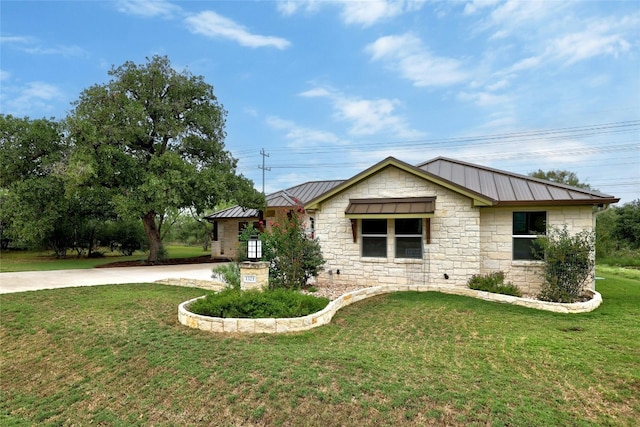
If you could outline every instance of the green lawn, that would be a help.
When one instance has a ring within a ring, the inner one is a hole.
[[[100,258],[78,258],[73,254],[69,253],[64,259],[56,259],[54,255],[50,252],[44,251],[40,252],[30,251],[2,251],[0,254],[0,272],[35,271],[72,269],[85,269],[114,262],[136,260],[145,261],[148,255],[147,253],[137,252],[132,256],[126,257],[117,252],[105,252],[105,256]],[[211,253],[203,250],[201,246],[188,247],[184,246],[166,246],[167,252],[169,258],[186,258],[207,255]]]
[[[218,335],[185,328],[176,321],[178,303],[202,294],[203,290],[148,284],[104,286],[0,295],[1,312],[0,335],[1,372],[0,425],[98,425],[119,426],[140,425],[301,426],[466,425],[487,426],[633,426],[640,417],[640,281],[609,274],[597,284],[605,302],[595,312],[577,315],[562,315],[438,293],[396,293],[365,300],[340,310],[330,325],[302,333],[258,336]]]

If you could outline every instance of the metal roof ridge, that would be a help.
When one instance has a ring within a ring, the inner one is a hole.
[[[581,188],[562,183],[555,182],[517,173],[482,165],[472,163],[450,158],[440,156],[422,163],[418,167],[423,167],[431,163],[442,160],[457,164],[487,171],[493,173],[497,173],[502,175],[526,180],[527,181],[541,183],[539,184],[554,186],[560,188],[594,196],[608,198],[612,198],[613,196],[599,191]]]

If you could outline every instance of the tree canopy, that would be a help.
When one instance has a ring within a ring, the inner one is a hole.
[[[532,177],[549,181],[568,185],[589,190],[593,190],[593,188],[588,184],[580,181],[575,173],[570,171],[565,170],[555,169],[547,171],[543,171],[541,168],[536,171],[528,173]]]
[[[60,162],[67,153],[67,146],[63,137],[60,123],[47,119],[30,120],[28,117],[20,118],[9,115],[0,115],[0,188],[7,188],[19,181],[30,178],[46,176],[52,172],[56,164]]]
[[[226,112],[215,96],[212,86],[187,71],[176,72],[166,57],[155,56],[142,65],[128,62],[108,72],[112,79],[106,84],[92,86],[82,92],[66,122],[69,137],[74,149],[68,164],[67,175],[76,186],[98,186],[106,189],[111,204],[119,215],[126,217],[136,216],[142,219],[149,242],[149,261],[157,261],[161,245],[160,231],[165,213],[170,209],[194,208],[197,213],[213,207],[219,202],[230,199],[245,207],[262,207],[265,198],[254,189],[251,181],[236,173],[237,162],[224,147]]]

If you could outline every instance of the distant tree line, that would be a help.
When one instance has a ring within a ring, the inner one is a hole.
[[[128,62],[109,71],[110,82],[83,90],[66,119],[32,119],[0,114],[0,238],[3,246],[45,246],[61,256],[74,249],[79,255],[92,255],[98,243],[126,252],[144,247],[149,251],[148,261],[155,262],[163,255],[162,241],[171,225],[183,221],[189,211],[195,219],[217,205],[230,201],[245,207],[262,208],[265,196],[255,190],[251,181],[235,172],[237,162],[224,147],[226,112],[213,93],[213,87],[197,76],[173,70],[167,57],[154,56],[141,66]],[[206,233],[206,225],[197,219],[198,233]]]
[[[612,206],[605,211],[596,213],[596,255],[598,260],[605,260],[610,263],[623,264],[633,264],[632,259],[640,259],[640,200],[636,200],[621,206]],[[556,170],[544,171],[540,169],[529,174],[533,177],[586,189],[597,191],[588,184],[580,181],[574,172],[563,170]]]

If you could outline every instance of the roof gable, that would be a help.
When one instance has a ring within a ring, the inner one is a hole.
[[[478,193],[471,189],[459,185],[451,181],[442,179],[438,176],[430,172],[416,167],[392,157],[389,157],[336,186],[332,189],[322,194],[305,204],[305,209],[318,209],[322,202],[342,192],[386,168],[391,167],[396,167],[406,172],[435,183],[472,199],[476,206],[485,206],[492,205],[493,201]]]

